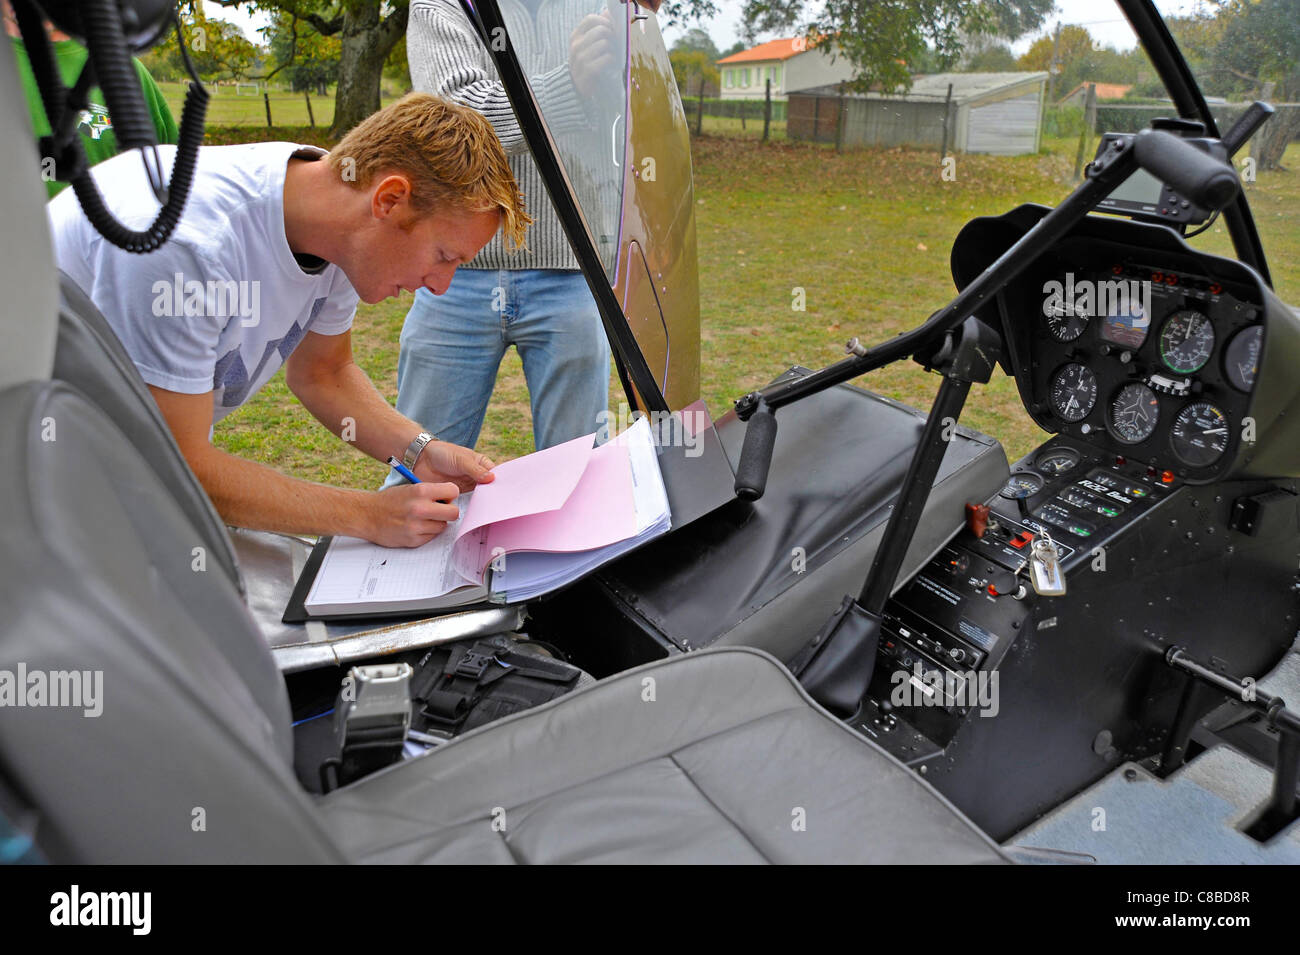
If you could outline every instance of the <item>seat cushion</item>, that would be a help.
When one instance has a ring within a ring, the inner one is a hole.
[[[756,649],[726,648],[682,656],[634,669],[541,707],[488,726],[321,799],[324,823],[351,859],[376,863],[995,863],[1006,861],[996,846],[917,775],[819,708],[774,658]]]

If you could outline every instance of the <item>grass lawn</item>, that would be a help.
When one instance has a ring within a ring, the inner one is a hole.
[[[701,289],[702,393],[715,417],[729,409],[732,400],[796,363],[816,368],[842,357],[844,341],[855,334],[871,345],[917,325],[954,295],[947,262],[952,239],[970,217],[1001,213],[1020,201],[1055,203],[1069,191],[1077,140],[1056,140],[1040,155],[1010,158],[957,156],[955,181],[944,181],[936,154],[907,150],[837,153],[831,148],[779,140],[768,144],[710,134],[706,135],[693,143]],[[353,487],[373,487],[383,477],[383,467],[347,448],[318,426],[288,393],[281,373],[250,403],[216,427],[217,445],[304,477]],[[1291,172],[1265,174],[1248,188],[1279,292],[1288,301],[1300,304],[1300,171],[1300,145],[1287,154]],[[479,448],[500,461],[532,450],[528,398],[517,353],[510,351],[502,366]],[[1027,419],[1010,378],[999,377],[973,390],[962,422],[1000,438],[1013,461],[1046,437]],[[386,396],[395,398],[398,337],[410,296],[361,309],[353,332],[358,359]],[[939,381],[909,362],[876,371],[860,384],[913,405],[928,408]],[[1229,252],[1227,232],[1217,225],[1195,243],[1206,251]],[[792,310],[795,288],[805,290],[806,312]],[[610,393],[616,407],[622,394],[614,380]],[[228,141],[219,130],[213,141]]]
[[[209,87],[210,96],[205,120],[209,126],[251,126],[266,129],[266,105],[261,91],[254,91],[247,86],[238,92],[234,86]],[[269,92],[272,121],[275,126],[308,127],[310,119],[314,119],[316,127],[327,129],[334,120],[334,89],[329,89],[327,96],[319,96],[313,91],[310,95],[310,115],[308,107],[308,98],[303,94],[272,88]],[[179,125],[187,84],[176,80],[158,83],[171,112]],[[397,97],[385,95],[380,98],[384,106]]]

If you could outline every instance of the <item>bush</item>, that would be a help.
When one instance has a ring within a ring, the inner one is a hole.
[[[224,126],[206,126],[204,145],[227,145],[264,142],[291,142],[319,146],[326,149],[332,148],[335,141],[329,138],[327,128],[323,126],[281,126],[267,127],[263,125],[228,125]]]
[[[1071,137],[1078,136],[1084,127],[1084,108],[1080,106],[1066,105],[1068,106],[1049,106],[1044,109],[1043,135],[1049,137]]]
[[[704,98],[704,114],[711,117],[732,118],[762,121],[764,113],[765,100],[750,100],[711,98]],[[699,107],[699,96],[683,97],[683,107],[689,121],[693,123]],[[772,108],[771,119],[775,122],[786,120],[786,102],[774,100],[770,103]]]

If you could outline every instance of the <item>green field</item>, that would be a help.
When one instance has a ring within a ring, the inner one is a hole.
[[[255,126],[266,127],[266,106],[262,92],[244,88],[238,91],[232,85],[209,87],[210,96],[206,116],[209,126]],[[331,88],[326,96],[291,92],[273,87],[269,90],[272,124],[277,127],[307,127],[311,118],[319,128],[329,128],[334,115],[334,92]],[[175,118],[179,124],[187,84],[179,82],[159,82],[159,86]],[[381,101],[385,105],[395,98],[386,89]]]
[[[1010,158],[957,156],[956,181],[944,181],[935,153],[904,150],[836,153],[832,148],[784,141],[769,143],[707,134],[693,144],[701,289],[702,393],[715,417],[726,411],[733,399],[797,363],[815,368],[838,359],[850,335],[875,344],[918,324],[955,294],[947,265],[951,242],[962,225],[973,216],[998,214],[1021,202],[1057,202],[1070,189],[1076,140],[1052,141],[1041,155]],[[306,478],[359,487],[376,486],[383,468],[342,444],[318,426],[285,389],[282,373],[248,405],[222,422],[215,431],[217,444]],[[1279,292],[1290,302],[1300,302],[1300,171],[1300,145],[1287,154],[1291,172],[1266,174],[1248,187]],[[532,450],[527,394],[517,354],[511,350],[503,364],[479,448],[500,461]],[[973,388],[964,423],[998,437],[1013,460],[1045,437],[1029,420],[1009,379],[998,376],[990,385]],[[358,360],[385,394],[394,398],[398,335],[410,300],[406,298],[360,309],[354,333]],[[915,406],[929,406],[939,381],[910,362],[882,369],[860,383]],[[1227,233],[1219,225],[1194,242],[1206,251],[1229,251]],[[805,290],[806,312],[792,310],[795,288]],[[230,141],[231,133],[214,130],[213,141]],[[610,389],[615,406],[622,399],[616,381]],[[295,130],[277,130],[276,136],[293,139]]]

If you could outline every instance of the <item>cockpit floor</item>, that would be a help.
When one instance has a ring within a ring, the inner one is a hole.
[[[1200,754],[1165,781],[1135,763],[1126,763],[1087,790],[1008,840],[1003,847],[1019,858],[1026,849],[1047,849],[1089,855],[1100,864],[1300,864],[1300,819],[1263,844],[1240,831],[1271,792],[1272,771],[1228,746],[1218,745]]]

